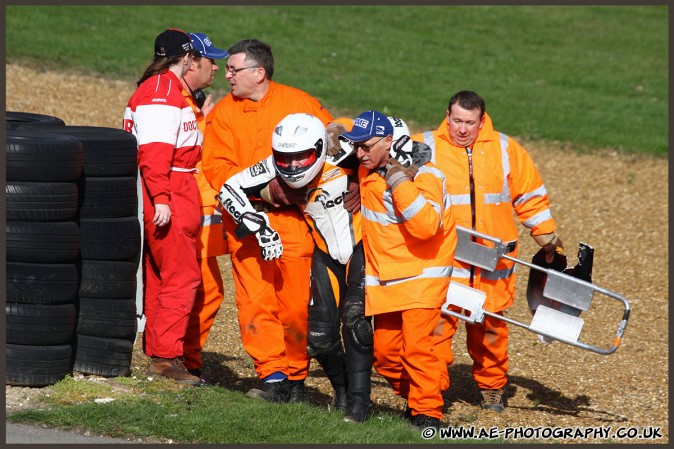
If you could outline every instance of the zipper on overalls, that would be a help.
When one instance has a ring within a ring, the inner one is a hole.
[[[466,148],[468,158],[469,178],[470,197],[471,217],[471,226],[473,231],[476,231],[476,217],[475,194],[475,187],[473,171],[472,154],[472,149],[468,147],[464,147]],[[470,284],[472,287],[473,284],[475,269],[474,265],[471,265],[470,272]],[[471,236],[471,240],[474,241],[476,240],[475,236]]]

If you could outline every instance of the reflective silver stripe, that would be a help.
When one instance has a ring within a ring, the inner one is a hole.
[[[549,209],[545,209],[544,211],[540,212],[527,220],[522,224],[526,227],[530,229],[543,222],[552,218],[551,213]]]
[[[510,203],[510,197],[508,191],[507,184],[507,180],[504,184],[504,190],[499,193],[492,193],[484,195],[484,204],[491,204]]]
[[[547,195],[547,190],[546,192],[545,186],[541,186],[533,191],[520,196],[516,199],[514,203],[515,205],[519,205],[524,203],[535,197],[542,197],[546,195]]]
[[[221,224],[222,222],[222,215],[218,214],[213,214],[215,215],[210,215],[202,216],[201,219],[201,226],[208,226],[212,225]]]
[[[442,214],[442,211],[445,209],[439,205],[437,202],[428,200],[428,202],[438,214],[441,218]],[[442,226],[440,223],[440,227]]]
[[[422,134],[423,135],[424,143],[426,143],[431,149],[431,161],[435,164],[436,160],[435,141],[433,131],[427,131]]]
[[[402,212],[402,215],[405,221],[409,221],[422,209],[426,202],[430,204],[441,218],[443,209],[438,203],[426,199],[420,194],[407,209]],[[446,196],[445,178],[443,173],[435,167],[430,167],[426,165],[422,165],[419,169],[415,178],[420,174],[428,173],[434,176],[440,180],[443,187],[443,201]]]
[[[499,132],[502,156],[502,163],[503,167],[504,179],[507,179],[507,176],[510,172],[509,160],[509,156],[507,151],[508,145],[508,135]]]
[[[508,146],[508,136],[499,132],[500,138],[501,153],[503,174],[503,183],[501,191],[497,193],[485,193],[483,197],[484,204],[493,204],[497,205],[501,203],[510,203],[511,201],[508,183],[508,176],[510,171],[509,158],[507,150]],[[451,205],[470,205],[470,194],[458,194],[456,195],[451,195]]]
[[[498,198],[493,198],[497,203],[502,202],[510,203],[511,199],[508,182],[508,177],[510,173],[509,156],[507,151],[508,145],[508,135],[499,132],[500,137],[501,151],[502,160],[503,176],[503,183],[502,190],[500,193],[500,201],[498,201]]]
[[[516,270],[514,264],[511,268],[507,269],[497,270],[493,271],[481,270],[481,279],[491,280],[506,279],[512,276],[512,275]]]
[[[366,275],[366,286],[391,286],[406,282],[422,279],[433,279],[451,277],[453,268],[450,266],[441,266],[439,267],[431,267],[423,269],[422,274],[415,276],[393,280],[385,281],[381,281],[378,277],[370,275]]]
[[[411,220],[415,215],[419,213],[427,202],[423,195],[419,194],[412,203],[402,212],[402,216],[406,222],[407,221]],[[434,209],[439,213],[437,205],[434,205]]]
[[[469,205],[470,203],[470,195],[468,194],[461,194],[457,195],[450,195],[451,203],[453,205]]]
[[[437,203],[429,201],[440,215],[448,208],[451,206],[452,202],[450,195],[448,195],[446,187],[446,178],[443,172],[439,168],[435,167],[431,167],[427,165],[424,165],[420,168],[418,173],[428,173],[433,175],[441,180],[442,190],[443,190],[442,195],[443,202],[442,207]]]
[[[399,224],[403,223],[402,218],[390,215],[386,213],[375,212],[361,205],[361,216],[365,219],[369,221],[377,223],[383,226],[387,226],[391,224]]]
[[[457,278],[465,279],[469,279],[470,277],[470,270],[460,267],[456,267],[456,265],[453,269],[452,277]]]
[[[190,173],[197,173],[200,171],[196,168],[190,168],[174,167],[170,167],[171,172],[172,171]]]
[[[436,167],[432,167],[425,165],[424,165],[419,168],[417,175],[420,173],[427,173],[431,174],[440,179],[444,179],[445,177],[441,170],[440,170]]]

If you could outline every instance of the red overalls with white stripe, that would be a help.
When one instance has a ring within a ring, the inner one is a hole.
[[[196,118],[190,106],[183,97],[178,76],[168,71],[149,78],[142,83],[130,99],[124,114],[124,129],[134,134],[138,142],[138,162],[142,181],[145,237],[144,268],[144,312],[146,319],[143,344],[145,353],[149,356],[168,358],[181,357],[183,353],[183,342],[190,312],[201,277],[196,255],[196,236],[200,222],[199,191],[192,172],[200,156],[202,136],[198,129]],[[169,204],[172,216],[168,225],[158,228],[152,223],[155,211],[154,204]]]

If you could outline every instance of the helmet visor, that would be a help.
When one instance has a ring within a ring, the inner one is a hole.
[[[292,153],[282,153],[274,150],[274,159],[278,168],[287,173],[291,173],[300,172],[307,168],[312,166],[316,161],[317,157],[317,153],[316,149],[312,148],[300,152]]]

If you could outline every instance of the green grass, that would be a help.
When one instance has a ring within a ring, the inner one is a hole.
[[[415,130],[435,129],[443,118],[448,99],[456,90],[473,89],[486,98],[488,110],[498,130],[529,140],[569,142],[582,149],[603,148],[668,156],[668,8],[664,6],[231,6],[10,6],[6,7],[7,60],[54,70],[73,69],[124,79],[137,79],[151,58],[155,36],[168,26],[207,33],[217,45],[224,48],[241,39],[255,37],[272,44],[276,62],[275,80],[302,88],[319,98],[334,114],[354,116],[368,107],[404,117]],[[224,93],[228,84],[220,74],[213,88]]]
[[[49,427],[84,428],[96,433],[114,437],[150,438],[177,443],[228,444],[266,443],[295,444],[385,444],[448,443],[437,437],[426,441],[397,415],[377,414],[361,425],[343,423],[341,414],[317,407],[294,404],[269,404],[220,387],[210,386],[196,388],[177,386],[168,380],[156,379],[152,381],[119,378],[126,388],[113,388],[106,384],[77,381],[70,376],[50,387],[53,391],[47,399],[49,407],[18,412],[9,415],[10,421],[22,423],[43,423]],[[114,398],[113,402],[95,403],[97,398]]]

